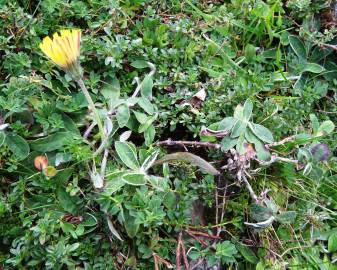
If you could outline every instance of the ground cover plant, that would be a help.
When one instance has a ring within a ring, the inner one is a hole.
[[[336,120],[337,76],[336,3],[332,1],[308,0],[227,0],[221,1],[71,0],[0,0],[0,269],[308,269],[337,270],[337,197]]]

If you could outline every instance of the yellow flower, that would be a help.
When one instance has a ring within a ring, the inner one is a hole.
[[[68,69],[72,68],[77,61],[80,53],[80,49],[81,31],[77,29],[71,30],[60,30],[60,36],[58,32],[54,33],[54,34],[52,39],[48,36],[43,39],[42,43],[40,43],[40,47],[44,54],[50,58],[54,63],[63,69]]]

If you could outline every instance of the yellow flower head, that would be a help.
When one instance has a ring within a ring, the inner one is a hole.
[[[54,63],[63,69],[69,69],[73,67],[76,62],[78,58],[80,53],[80,49],[81,31],[77,29],[72,30],[60,30],[60,36],[58,32],[54,33],[52,40],[49,36],[48,36],[43,39],[42,43],[40,43],[40,47],[44,54],[50,58]]]

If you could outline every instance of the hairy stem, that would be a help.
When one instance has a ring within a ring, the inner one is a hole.
[[[257,204],[259,200],[258,199],[258,198],[249,182],[246,177],[244,172],[242,172],[241,178],[245,184],[247,189],[248,189],[249,192],[252,199],[255,200],[255,201]]]
[[[94,103],[84,83],[82,79],[78,79],[77,82],[86,98],[87,102],[88,101],[90,108],[93,112],[94,114],[94,118],[98,126],[102,142],[105,141],[105,135],[102,122],[99,115]]]

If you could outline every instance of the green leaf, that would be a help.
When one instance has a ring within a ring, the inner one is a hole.
[[[244,122],[240,120],[238,120],[234,126],[231,133],[231,138],[235,138],[239,136],[245,132],[247,126],[247,122]]]
[[[333,132],[335,127],[335,125],[332,121],[328,120],[326,121],[324,121],[319,127],[317,132],[317,136],[321,136],[329,134]]]
[[[208,173],[213,175],[217,175],[221,173],[220,172],[214,168],[211,164],[206,161],[198,156],[190,153],[184,152],[176,152],[178,153],[170,154],[166,155],[155,163],[156,164],[161,164],[166,162],[175,161],[184,161],[199,167]]]
[[[317,74],[322,73],[325,69],[325,68],[318,64],[314,63],[305,63],[302,68],[301,71],[302,72],[309,72]]]
[[[138,99],[138,105],[147,113],[151,115],[154,114],[155,110],[155,108],[152,104],[147,98],[141,97],[139,98]]]
[[[271,156],[270,152],[266,149],[264,145],[261,141],[257,140],[258,141],[254,142],[254,145],[256,153],[258,159],[264,161],[269,161],[271,157]]]
[[[299,37],[293,35],[289,35],[288,39],[291,47],[297,56],[302,59],[306,59],[307,55],[306,49],[303,42],[302,41]]]
[[[22,160],[26,158],[29,154],[30,149],[28,144],[25,139],[24,140],[21,136],[14,134],[8,133],[5,138],[6,144],[11,151],[12,151],[14,155],[17,159]]]
[[[248,129],[246,129],[245,134],[244,133],[246,139],[249,143],[253,143],[254,144],[258,141],[260,141],[252,132],[250,128]]]
[[[314,134],[318,132],[319,124],[318,118],[317,118],[315,114],[310,114],[310,116],[309,114],[312,128]]]
[[[246,121],[249,121],[252,115],[253,108],[253,104],[250,99],[247,99],[244,105],[243,110],[243,116]]]
[[[237,254],[237,250],[235,246],[235,245],[228,241],[223,241],[225,242],[219,243],[216,246],[216,254],[215,252],[216,257],[220,258],[222,262],[222,263],[227,264],[234,263],[235,261],[235,257],[233,256]]]
[[[145,172],[150,168],[151,168],[154,163],[156,160],[158,156],[159,152],[159,150],[156,150],[152,152],[144,161],[141,167],[141,169],[144,173]]]
[[[63,232],[67,234],[71,234],[71,236],[75,239],[77,239],[77,236],[75,232],[75,228],[73,224],[66,222],[62,222],[61,221],[60,226]]]
[[[336,252],[337,250],[337,233],[333,233],[335,234],[331,234],[328,239],[328,248],[329,252]]]
[[[136,60],[134,61],[130,64],[131,66],[136,68],[139,69],[143,69],[149,67],[148,63],[146,62],[148,61],[142,60]]]
[[[152,95],[153,81],[152,76],[147,75],[142,82],[141,89],[141,96],[145,98],[152,99]]]
[[[62,114],[62,119],[64,123],[65,129],[70,132],[81,137],[81,134],[75,123],[68,115],[64,114]]]
[[[115,148],[118,155],[121,160],[125,165],[131,169],[136,170],[139,168],[139,162],[138,164],[136,149],[131,143],[116,141],[115,144]]]
[[[112,83],[105,83],[101,91],[101,92],[105,99],[109,101],[110,104],[111,102],[119,99],[120,95],[120,84],[118,79],[114,79],[110,82]]]
[[[53,181],[53,182],[58,184],[59,185],[66,185],[66,184],[72,175],[74,171],[74,168],[72,167],[68,167],[68,168],[61,170],[57,171],[59,172],[54,176]]]
[[[226,130],[230,131],[238,120],[233,117],[227,117],[223,119],[218,125],[218,130]]]
[[[287,224],[292,223],[294,222],[297,215],[296,211],[285,211],[287,212],[283,212],[277,215],[276,216],[276,220],[281,223],[283,224]]]
[[[266,198],[265,197],[264,202],[267,208],[271,210],[273,214],[273,215],[277,213],[279,209],[279,208],[276,204],[272,199],[268,199]]]
[[[256,264],[260,261],[259,260],[253,251],[248,247],[240,243],[239,242],[236,246],[237,249],[246,260],[251,263]]]
[[[250,207],[251,213],[251,215],[254,220],[258,222],[262,222],[265,221],[271,217],[273,213],[272,214],[272,210],[268,209],[268,208],[258,204],[254,204]]]
[[[271,156],[270,152],[266,149],[262,141],[253,134],[250,128],[248,129],[246,129],[245,136],[246,140],[250,143],[253,143],[254,145],[256,155],[259,160],[266,161],[270,160]]]
[[[225,152],[228,151],[236,145],[238,141],[238,138],[232,138],[228,136],[227,136],[223,138],[221,142],[221,150]]]
[[[32,141],[29,142],[32,150],[38,151],[41,152],[50,152],[56,150],[60,150],[62,149],[64,145],[69,144],[69,142],[71,142],[73,136],[68,132],[58,132],[43,138]]]
[[[133,112],[137,120],[140,124],[144,124],[147,121],[149,117],[144,113],[136,111],[133,110]]]
[[[317,63],[322,61],[323,59],[324,61],[326,66],[328,58],[326,57],[332,53],[333,53],[333,49],[331,48],[323,48],[320,46],[315,46],[311,52],[310,53],[310,59],[309,57],[310,62],[312,62]]]
[[[236,146],[236,149],[240,155],[244,155],[242,154],[246,153],[246,147],[245,147],[247,143],[247,141],[245,139],[244,134],[241,134],[238,139]]]
[[[176,201],[177,199],[175,193],[171,191],[167,192],[166,192],[163,198],[163,203],[166,208],[170,210],[174,210],[176,206]]]
[[[267,269],[265,263],[262,261],[258,262],[258,264],[256,265],[256,269],[254,270],[266,270]]]
[[[86,227],[92,227],[97,225],[97,221],[98,221],[96,217],[93,215],[89,213],[88,215],[88,213],[84,213],[83,218],[83,222],[81,224]]]
[[[122,179],[123,172],[118,172],[111,175],[107,175],[106,178],[107,179],[106,182],[104,190],[104,194],[110,196],[114,193],[118,191],[126,184]]]
[[[77,207],[75,202],[76,202],[75,198],[69,195],[66,191],[64,187],[59,187],[57,190],[57,197],[59,201],[62,208],[67,212],[74,214],[76,213]]]
[[[246,60],[248,63],[252,61],[252,59],[253,61],[256,55],[256,50],[255,46],[251,44],[247,44],[245,47],[245,52],[244,50]]]
[[[272,143],[274,140],[273,136],[269,129],[268,129],[261,125],[257,124],[251,124],[253,125],[249,125],[249,126],[251,130],[258,138],[264,142],[268,143]]]
[[[125,219],[124,224],[125,228],[127,233],[130,238],[134,238],[136,235],[139,229],[139,224],[135,222],[137,220],[129,214],[128,211],[125,211],[124,214]]]
[[[111,221],[110,217],[106,216],[108,217],[106,217],[108,225],[110,231],[118,240],[123,241],[123,240],[120,235],[117,231],[113,225],[112,221]]]
[[[122,176],[122,180],[126,183],[133,186],[142,186],[146,184],[146,178],[144,173],[132,172],[131,173],[127,173]]]
[[[152,187],[159,191],[163,192],[169,188],[168,182],[168,178],[161,177],[152,175],[147,175],[146,178],[149,184],[153,186]]]
[[[242,120],[244,120],[243,113],[243,106],[239,104],[240,105],[237,105],[234,111],[234,118]]]
[[[138,132],[141,133],[148,129],[152,124],[155,120],[157,116],[155,115],[152,116],[147,118],[146,122],[140,125],[138,129]]]
[[[116,116],[118,123],[118,124],[120,128],[124,127],[128,123],[130,116],[130,112],[129,108],[126,104],[122,104],[118,107]]]
[[[145,144],[146,146],[150,146],[152,143],[154,139],[155,135],[155,129],[153,125],[150,125],[144,132]]]
[[[72,252],[76,250],[80,245],[80,243],[75,243],[67,246],[69,252]]]

